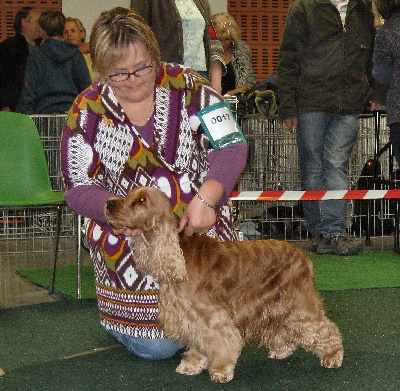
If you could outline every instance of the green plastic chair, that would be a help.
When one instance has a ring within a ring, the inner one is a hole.
[[[61,227],[61,220],[62,205],[65,205],[64,192],[52,190],[49,171],[44,150],[36,125],[28,115],[10,112],[0,112],[0,209],[40,207],[54,207],[57,213],[53,269],[50,284],[50,293],[54,293],[54,286]]]

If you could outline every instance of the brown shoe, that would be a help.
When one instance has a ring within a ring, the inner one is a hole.
[[[318,254],[326,254],[345,255],[350,256],[359,254],[362,250],[362,244],[358,240],[351,236],[343,236],[341,235],[323,239],[318,245],[316,250]]]
[[[318,247],[318,246],[323,239],[322,235],[320,234],[313,236],[310,241],[310,244],[309,251],[314,252],[316,252]]]

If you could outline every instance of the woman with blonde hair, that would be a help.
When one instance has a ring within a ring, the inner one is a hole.
[[[225,61],[227,69],[227,73],[222,78],[222,95],[234,95],[246,92],[249,89],[255,84],[256,76],[252,66],[249,46],[245,41],[241,40],[241,30],[233,16],[228,13],[217,13],[212,16],[212,22],[218,38],[221,42],[224,50]]]
[[[179,231],[189,236],[195,233],[206,233],[220,240],[233,240],[236,236],[229,202],[229,197],[246,162],[247,146],[241,131],[232,114],[229,105],[207,80],[191,69],[178,64],[162,62],[157,40],[153,32],[140,16],[130,9],[119,7],[102,13],[94,25],[90,40],[93,68],[97,81],[77,97],[69,113],[62,141],[62,167],[66,188],[66,200],[69,206],[79,214],[89,219],[86,230],[95,272],[96,286],[101,325],[131,352],[143,358],[160,359],[171,357],[181,348],[180,344],[166,337],[158,324],[158,282],[150,275],[143,275],[136,270],[133,250],[130,246],[129,237],[138,235],[137,231],[124,227],[115,228],[108,225],[104,213],[107,200],[114,196],[125,197],[130,189],[140,186],[153,186],[167,194],[174,211],[180,218]]]

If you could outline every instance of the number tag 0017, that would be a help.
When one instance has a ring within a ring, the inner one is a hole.
[[[242,143],[246,143],[246,140],[235,117],[232,112],[228,102],[219,102],[203,109],[197,113],[203,127],[212,145],[216,149],[223,149],[233,144]]]

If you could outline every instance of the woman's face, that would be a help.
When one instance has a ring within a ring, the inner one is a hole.
[[[229,17],[225,15],[219,15],[221,16],[217,16],[213,24],[214,24],[215,29],[218,37],[221,42],[227,41],[231,41],[232,35],[232,25],[231,21]]]
[[[80,31],[75,21],[67,21],[64,28],[63,35],[64,40],[65,40],[79,46],[80,45],[84,42],[85,36],[84,32]]]
[[[144,67],[151,65],[152,61],[148,52],[144,44],[138,42],[130,45],[126,55],[120,60],[116,62],[112,68],[108,70],[106,78],[114,93],[118,100],[124,103],[140,103],[150,96],[154,96],[154,90],[156,75],[156,69],[152,68],[146,68],[143,76],[130,75],[127,80],[121,81],[114,81],[108,76],[123,73],[132,73]]]

